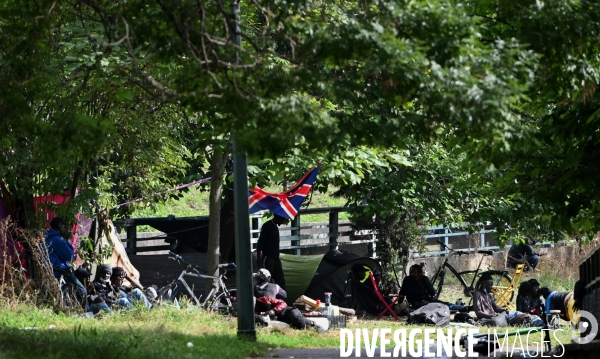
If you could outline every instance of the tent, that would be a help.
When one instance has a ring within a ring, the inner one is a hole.
[[[360,305],[361,300],[352,282],[352,268],[357,265],[370,267],[373,272],[381,272],[381,265],[375,260],[344,251],[336,250],[331,250],[323,255],[300,256],[284,254],[280,255],[285,278],[289,304],[293,303],[297,298],[303,294],[313,299],[319,299],[323,301],[325,292],[332,292],[331,304],[347,307],[354,308]]]

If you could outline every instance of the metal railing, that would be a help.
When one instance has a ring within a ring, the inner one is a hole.
[[[285,250],[297,255],[301,255],[301,249],[308,248],[316,248],[329,246],[330,249],[337,249],[340,244],[369,244],[368,249],[369,256],[375,256],[375,250],[376,236],[374,231],[361,231],[368,233],[359,234],[351,228],[352,222],[339,223],[339,213],[348,211],[343,207],[327,207],[321,208],[303,209],[291,223],[289,227],[280,227],[280,232],[289,233],[289,235],[280,235],[280,242],[290,242],[290,245],[284,245],[280,246],[280,250]],[[253,217],[251,232],[253,250],[255,249],[259,236],[262,225],[262,218],[265,212],[258,212],[250,216]],[[329,218],[328,222],[311,223],[304,225],[301,221],[302,215],[315,214],[321,214],[323,213],[329,213]],[[348,230],[341,230],[339,229],[347,226]],[[348,238],[348,240],[339,241],[343,238]],[[360,239],[363,236],[368,239]]]
[[[368,256],[375,257],[377,236],[375,231],[369,230],[356,231],[352,229],[352,222],[340,222],[339,214],[347,211],[346,207],[328,207],[319,208],[301,209],[297,217],[291,222],[289,226],[280,228],[281,250],[300,255],[302,249],[309,248],[329,247],[331,249],[337,249],[340,244],[367,244]],[[126,229],[127,238],[121,240],[126,244],[127,253],[133,255],[144,252],[174,250],[174,243],[155,246],[138,246],[136,243],[153,239],[167,239],[170,234],[156,236],[149,238],[138,238],[136,219],[114,221],[115,226]],[[429,234],[425,236],[430,246],[440,238],[446,245],[450,245],[451,238],[472,235],[468,231],[455,228],[447,228],[443,226],[428,227]],[[255,249],[262,226],[264,211],[250,215],[252,248]],[[483,225],[479,233],[480,241],[476,249],[497,249],[500,247],[487,245],[485,235],[496,231],[488,225]],[[310,214],[328,214],[329,222],[311,223],[302,222],[303,216]],[[447,254],[447,250],[440,248],[436,250],[430,250],[425,253],[412,253],[411,258],[443,255]],[[177,218],[181,220],[205,220],[208,224],[208,215],[199,217],[187,217]],[[462,247],[453,249],[469,250],[474,248]],[[144,218],[137,221],[143,222]]]

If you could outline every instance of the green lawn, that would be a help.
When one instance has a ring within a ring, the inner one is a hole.
[[[214,315],[198,309],[180,309],[164,307],[150,311],[142,309],[108,315],[101,318],[85,318],[54,313],[51,309],[37,309],[30,306],[0,306],[0,357],[5,358],[198,358],[241,358],[264,355],[268,348],[340,348],[340,331],[335,329],[326,334],[320,334],[312,330],[273,330],[258,328],[258,342],[249,342],[237,338],[237,319]],[[358,320],[347,327],[352,330],[359,328],[376,329],[388,328],[392,331],[403,328],[408,330],[425,327],[410,326],[390,320]],[[571,332],[567,331],[557,336],[562,343],[569,343]],[[422,334],[415,339],[424,339]]]

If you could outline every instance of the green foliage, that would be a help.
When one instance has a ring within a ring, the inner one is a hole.
[[[402,263],[405,268],[409,260],[409,255],[413,252],[419,253],[425,251],[425,237],[428,233],[427,227],[418,225],[416,220],[405,213],[400,213],[393,210],[388,212],[386,216],[380,216],[366,217],[360,208],[356,208],[353,213],[353,222],[355,225],[355,230],[366,228],[375,230],[377,238],[377,253],[383,269],[383,279],[385,283],[396,283],[397,275],[402,275],[395,272],[394,265]]]
[[[600,228],[598,220],[599,200],[594,189],[599,177],[597,144],[599,143],[597,116],[599,105],[597,89],[599,82],[600,46],[596,40],[600,34],[600,7],[596,1],[579,1],[557,1],[543,2],[519,1],[498,3],[485,1],[468,1],[466,7],[471,14],[485,25],[482,38],[492,42],[518,41],[537,56],[537,65],[531,68],[533,81],[525,100],[511,111],[521,117],[520,128],[527,128],[529,136],[520,136],[510,129],[505,132],[514,134],[506,140],[505,148],[494,148],[484,141],[470,148],[470,160],[463,165],[470,170],[484,174],[483,178],[471,178],[469,185],[480,188],[483,181],[486,191],[492,196],[512,203],[511,208],[505,210],[501,220],[521,236],[525,233],[544,239],[559,240],[567,236],[592,239]]]
[[[106,30],[101,24],[83,20],[90,14],[80,7],[66,3],[56,6],[55,2],[37,1],[24,6],[15,2],[5,2],[0,9],[0,24],[4,55],[0,58],[1,82],[9,85],[0,88],[0,110],[2,114],[0,146],[0,176],[10,193],[22,220],[33,215],[32,197],[49,193],[58,194],[69,192],[72,198],[77,189],[82,189],[69,206],[60,208],[58,214],[71,219],[74,213],[90,211],[89,198],[99,199],[101,204],[110,207],[118,202],[157,192],[177,182],[177,177],[182,175],[187,165],[185,158],[191,155],[176,136],[171,135],[180,117],[175,107],[162,105],[159,100],[141,91],[124,65],[129,61],[129,54],[120,46],[108,46],[100,40]]]
[[[104,245],[97,253],[95,250],[94,245],[92,239],[86,236],[80,236],[80,244],[78,249],[76,253],[85,263],[92,264],[102,264],[104,260],[109,259],[112,255],[113,247],[108,244]]]
[[[505,229],[505,234],[548,233],[554,240],[566,234],[591,236],[600,228],[598,200],[593,187],[597,179],[597,101],[600,8],[593,0],[537,2],[527,0],[507,2],[472,0],[462,3],[443,0],[431,2],[399,0],[369,4],[357,1],[269,1],[241,3],[241,47],[237,43],[230,7],[220,0],[193,2],[167,0],[156,3],[138,0],[123,2],[100,0],[91,2],[36,0],[25,5],[13,0],[0,4],[0,96],[0,176],[13,196],[22,221],[33,214],[33,196],[86,188],[65,212],[89,211],[91,198],[108,207],[136,198],[145,198],[147,203],[164,202],[170,194],[155,195],[185,181],[207,175],[210,154],[229,150],[230,134],[236,130],[240,144],[250,155],[252,181],[263,185],[285,185],[320,160],[323,172],[315,189],[325,191],[330,184],[357,191],[349,195],[355,204],[372,192],[368,210],[385,217],[397,203],[399,212],[441,223],[488,220]],[[132,207],[122,207],[111,214],[129,217]]]

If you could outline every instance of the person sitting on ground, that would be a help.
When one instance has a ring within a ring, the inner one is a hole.
[[[101,311],[106,312],[111,312],[112,307],[120,297],[120,293],[114,291],[114,289],[111,285],[110,280],[112,273],[112,267],[106,263],[97,268],[95,277],[88,287],[88,292],[89,294],[87,299],[88,305],[88,310],[96,314]]]
[[[89,282],[89,278],[91,277],[91,273],[84,267],[82,266],[75,270],[74,273],[77,278],[83,285],[83,286],[87,288],[87,287],[90,283]]]
[[[69,241],[71,234],[66,223],[59,217],[55,217],[50,223],[50,229],[45,232],[45,245],[47,249],[50,262],[52,266],[54,276],[58,279],[62,276],[66,283],[74,285],[76,298],[83,305],[85,305],[85,299],[87,295],[86,289],[73,272],[73,269],[70,263],[75,257],[74,249],[72,245]]]
[[[402,283],[401,289],[399,294],[406,297],[409,304],[412,308],[417,309],[422,306],[434,301],[436,292],[430,280],[427,276],[422,275],[422,266],[415,264],[409,268],[409,276],[405,277]]]
[[[483,272],[477,286],[477,290],[473,294],[473,310],[480,321],[480,324],[495,326],[505,326],[508,324],[520,324],[527,319],[535,326],[544,326],[543,320],[537,316],[518,311],[510,312],[506,309],[499,307],[496,303],[491,292],[494,284],[492,276],[489,272]]]
[[[566,321],[569,321],[576,326],[579,320],[579,314],[575,307],[575,300],[573,292],[560,292],[554,291],[549,287],[544,287],[539,290],[545,301],[545,314],[550,315],[552,310],[560,310],[560,318]]]
[[[531,279],[528,281],[522,282],[519,287],[518,293],[516,301],[516,309],[521,312],[526,313],[537,315],[543,315],[543,304],[539,292],[539,282],[535,279]]]
[[[372,271],[370,267],[363,265],[356,265],[352,267],[352,272],[355,283],[356,291],[358,295],[356,299],[356,309],[360,311],[365,311],[373,315],[378,315],[386,308],[377,296],[373,287],[373,284],[370,279],[370,275]],[[382,278],[381,273],[373,272],[373,275],[377,288],[384,298],[387,304],[392,304],[393,300],[387,291],[381,287]],[[400,298],[393,308],[394,312],[398,315],[409,314],[406,312],[408,305],[404,299]]]
[[[114,277],[112,267],[108,264],[103,264],[97,268],[95,279],[88,288],[88,310],[96,314],[101,311],[110,313],[113,309],[117,308],[132,309],[133,305],[132,301],[140,300],[149,308],[149,303],[144,301],[145,297],[139,292],[143,298],[137,299],[136,296],[139,297],[137,293],[132,296],[127,295],[118,289],[122,284],[117,277]],[[114,287],[111,283],[111,276],[115,280]]]
[[[356,265],[351,268],[357,294],[357,300],[356,309],[360,311],[365,311],[371,314],[378,315],[383,309],[383,307],[375,293],[371,282],[369,279],[369,275],[371,271],[370,267],[362,265]]]
[[[140,283],[127,274],[125,270],[121,267],[112,267],[111,283],[115,292],[119,292],[122,299],[127,299],[127,301],[123,301],[122,305],[126,306],[128,308],[132,308],[134,303],[138,302],[142,302],[148,310],[152,307],[151,303],[142,291],[143,287]],[[132,286],[124,286],[124,280],[127,280]]]
[[[409,304],[413,309],[417,309],[429,303],[441,303],[447,305],[450,310],[454,310],[462,312],[467,312],[469,307],[462,305],[456,305],[456,304],[439,300],[435,296],[436,292],[429,278],[423,274],[423,267],[419,264],[415,264],[410,267],[409,272],[410,275],[404,278],[401,289],[399,294],[406,297]]]
[[[322,327],[318,325],[313,321],[306,318],[302,314],[297,308],[292,307],[288,307],[284,300],[287,298],[287,293],[278,284],[270,283],[271,277],[270,271],[262,267],[257,273],[253,274],[254,282],[255,312],[260,313],[269,313],[270,316],[274,317],[279,321],[289,324],[293,329],[307,329],[314,328],[321,333],[327,332]]]
[[[541,253],[534,250],[533,245],[535,241],[529,238],[528,238],[526,243],[521,243],[519,244],[515,243],[510,247],[507,258],[507,267],[511,268],[515,268],[519,264],[525,263],[526,265],[524,270],[527,271],[530,269],[535,270],[536,266],[538,265],[540,256],[546,255],[546,253]]]

